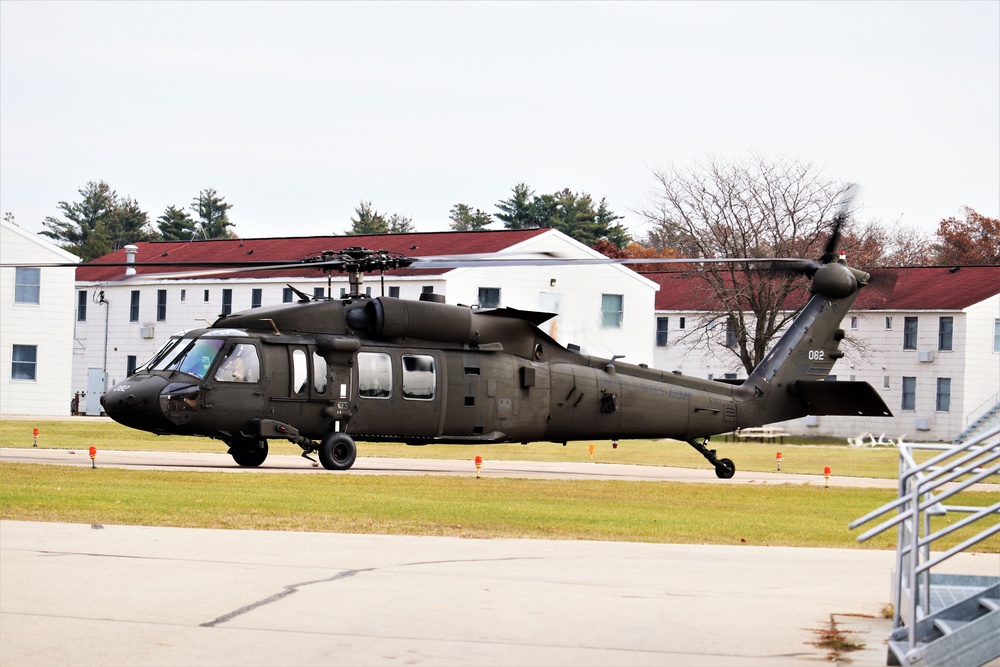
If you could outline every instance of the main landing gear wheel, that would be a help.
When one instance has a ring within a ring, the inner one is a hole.
[[[718,478],[725,479],[729,479],[734,476],[736,469],[734,462],[728,458],[719,459],[715,466],[715,471]]]
[[[266,439],[262,439],[231,443],[229,451],[236,463],[242,467],[259,467],[265,460],[268,454],[268,443]]]
[[[356,459],[356,446],[352,438],[343,433],[334,432],[327,435],[323,438],[319,448],[319,459],[325,469],[330,470],[347,470],[353,465]]]

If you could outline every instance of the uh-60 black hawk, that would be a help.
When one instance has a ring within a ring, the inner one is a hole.
[[[361,294],[362,273],[406,267],[509,266],[565,262],[597,263],[623,260],[483,257],[471,256],[413,258],[355,247],[272,268],[314,266],[324,271],[347,271],[351,288],[346,298],[315,298],[299,292],[300,302],[253,309],[221,317],[210,326],[173,337],[143,367],[108,391],[102,400],[106,413],[123,425],[155,433],[205,436],[222,440],[239,466],[259,466],[266,460],[269,439],[284,439],[300,445],[306,458],[316,451],[324,468],[344,471],[356,462],[356,441],[465,444],[553,442],[587,439],[671,438],[686,441],[707,459],[721,479],[734,476],[735,464],[707,447],[709,436],[809,415],[890,415],[874,388],[863,382],[823,382],[840,356],[841,322],[870,276],[834,258],[833,249],[839,229],[837,224],[822,260],[740,260],[790,268],[811,277],[812,296],[767,356],[742,383],[713,381],[587,355],[566,348],[537,327],[555,315],[509,308],[475,309],[423,298],[417,301]]]

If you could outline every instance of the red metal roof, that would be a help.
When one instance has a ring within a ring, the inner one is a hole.
[[[937,267],[911,267],[870,269],[871,282],[860,294],[852,309],[857,310],[960,310],[1000,293],[1000,265],[989,266]],[[659,311],[703,311],[715,309],[715,297],[708,285],[701,277],[683,272],[645,272],[643,276],[661,285],[655,297],[655,309]],[[789,304],[794,308],[802,304]]]
[[[327,251],[337,251],[350,247],[362,247],[374,250],[384,250],[412,257],[499,252],[548,231],[541,229],[465,232],[442,232],[356,236],[329,236],[204,240],[173,242],[138,242],[137,275],[187,271],[197,267],[155,266],[164,262],[244,262],[248,261],[269,263],[303,259]],[[124,263],[127,257],[123,249],[81,265],[76,271],[77,281],[105,281],[123,278],[126,270],[121,266],[100,266],[111,263]],[[233,279],[274,277],[289,278],[315,277],[323,275],[311,268],[272,271],[248,271],[215,277]],[[386,273],[393,275],[436,275],[444,271],[436,269],[402,269]]]

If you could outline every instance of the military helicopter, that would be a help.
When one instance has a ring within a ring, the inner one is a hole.
[[[538,327],[555,314],[508,308],[479,309],[443,303],[441,295],[425,294],[417,301],[362,293],[363,274],[402,268],[541,265],[563,263],[650,263],[649,259],[631,260],[485,256],[415,257],[357,247],[327,252],[295,262],[253,266],[253,270],[311,267],[348,273],[350,292],[340,299],[307,295],[295,289],[300,301],[224,315],[209,326],[174,336],[147,362],[101,398],[106,414],[126,426],[159,434],[205,436],[222,440],[239,466],[256,467],[266,461],[269,440],[282,438],[298,445],[307,459],[315,453],[326,470],[347,470],[356,462],[356,441],[463,444],[557,442],[584,439],[672,438],[687,442],[707,459],[719,478],[732,478],[736,465],[707,447],[710,436],[808,415],[891,415],[876,391],[866,382],[823,382],[842,353],[840,323],[870,276],[833,255],[842,220],[838,220],[821,260],[763,259],[686,259],[663,262],[747,262],[772,270],[782,268],[809,276],[813,294],[775,346],[743,382],[713,381],[582,354],[562,345]],[[172,278],[243,271],[250,265],[208,267],[203,262],[192,272],[162,274]]]

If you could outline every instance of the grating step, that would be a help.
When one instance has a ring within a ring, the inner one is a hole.
[[[996,599],[983,597],[979,599],[980,605],[991,611],[1000,611],[1000,599]]]
[[[969,623],[966,621],[953,620],[943,619],[934,619],[934,626],[945,635],[953,633],[957,631],[962,627]]]

